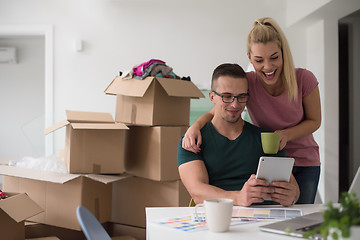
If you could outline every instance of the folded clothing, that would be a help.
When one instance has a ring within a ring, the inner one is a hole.
[[[133,68],[133,71],[134,75],[138,76],[142,76],[144,74],[144,70],[150,66],[151,64],[156,63],[167,64],[164,61],[156,59],[152,59],[139,65]]]

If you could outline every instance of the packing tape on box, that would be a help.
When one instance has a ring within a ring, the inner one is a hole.
[[[135,104],[132,104],[131,111],[131,123],[134,124],[136,123],[137,107]]]

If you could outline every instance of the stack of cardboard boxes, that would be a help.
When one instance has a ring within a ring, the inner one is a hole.
[[[109,173],[114,174],[124,173],[125,133],[128,129],[125,124],[115,123],[110,113],[97,113],[66,111],[67,119],[45,130],[45,134],[66,126],[66,134],[64,156],[66,167],[69,173],[52,172],[30,168],[23,168],[5,165],[0,165],[0,172],[3,176],[3,189],[8,192],[25,193],[45,211],[27,219],[31,221],[43,224],[28,227],[34,231],[27,231],[27,236],[45,236],[45,232],[52,233],[57,232],[59,236],[63,236],[64,230],[70,229],[69,234],[65,234],[67,239],[84,239],[81,233],[81,228],[76,215],[77,206],[82,205],[89,209],[101,223],[110,222],[112,211],[111,205],[112,201],[112,183],[127,177],[123,175],[104,175]],[[55,231],[47,231],[47,226],[57,227]]]
[[[189,125],[190,103],[190,98],[199,98],[204,96],[198,88],[190,81],[151,77],[147,77],[143,80],[134,79],[124,80],[120,77],[116,77],[111,83],[104,93],[116,95],[116,109],[115,122],[128,124],[129,129],[126,133],[125,162],[125,171],[135,177],[124,179],[113,184],[113,209],[112,222],[140,227],[146,227],[145,207],[187,206],[190,200],[190,196],[183,185],[178,174],[176,157],[177,149],[180,138],[185,132]]]
[[[49,172],[40,170],[22,168],[4,165],[0,165],[0,173],[3,177],[3,190],[9,192],[25,193],[45,211],[33,216],[28,219],[41,225],[29,226],[29,236],[44,236],[45,232],[54,233],[58,231],[65,235],[67,239],[83,239],[83,235],[75,234],[71,231],[82,232],[76,216],[76,207],[82,205],[89,209],[97,218],[114,235],[130,235],[135,236],[139,239],[145,239],[145,229],[146,225],[145,208],[153,206],[188,206],[190,196],[183,185],[178,174],[176,157],[177,147],[180,137],[184,134],[189,124],[190,104],[190,98],[204,97],[200,90],[190,81],[150,77],[143,80],[134,79],[124,80],[120,77],[116,77],[104,92],[116,96],[116,116],[114,121],[110,113],[102,113],[67,111],[67,119],[45,130],[47,134],[66,126],[66,136],[64,154],[64,159],[68,173]],[[70,234],[64,232],[70,230]]]

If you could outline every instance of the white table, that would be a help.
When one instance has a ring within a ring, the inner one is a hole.
[[[194,212],[194,207],[148,207],[146,210],[146,232],[147,240],[160,240],[165,239],[178,240],[193,240],[191,239],[202,240],[209,239],[214,240],[251,239],[258,240],[267,239],[265,240],[274,239],[278,240],[287,239],[298,239],[293,237],[260,231],[259,226],[271,223],[272,222],[259,222],[230,226],[230,231],[223,233],[214,233],[207,230],[192,232],[185,232],[168,228],[154,222],[157,220],[190,215]],[[295,205],[289,208],[300,209],[305,214],[316,212],[324,208],[324,204],[308,204],[304,205]],[[261,208],[281,208],[281,206],[255,206]]]

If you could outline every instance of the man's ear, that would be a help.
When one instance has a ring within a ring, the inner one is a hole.
[[[215,104],[214,99],[214,92],[210,91],[209,92],[209,98],[213,104]]]
[[[251,61],[251,57],[250,52],[247,52],[247,56],[250,61]]]

